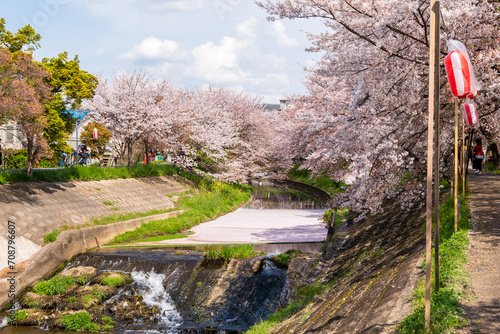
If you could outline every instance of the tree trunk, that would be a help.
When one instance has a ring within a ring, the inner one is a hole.
[[[24,170],[27,174],[27,175],[31,177],[32,175],[39,149],[38,148],[34,149],[34,143],[33,139],[27,139],[27,162],[25,167]]]
[[[150,164],[149,159],[149,144],[147,139],[145,139],[144,142],[145,148],[145,152],[146,164],[148,165]]]
[[[132,158],[132,142],[129,140],[127,140],[127,146],[128,160],[128,164],[130,171],[132,168],[132,163],[133,165]]]
[[[489,148],[489,149],[491,153],[491,160],[493,163],[496,169],[500,169],[500,158],[498,150],[498,147],[496,143],[492,143]]]

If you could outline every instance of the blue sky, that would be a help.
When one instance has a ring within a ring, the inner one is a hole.
[[[38,58],[57,56],[61,52],[67,51],[71,57],[78,55],[83,69],[94,74],[102,73],[105,78],[112,78],[118,70],[131,71],[138,67],[144,67],[155,78],[167,78],[177,86],[191,88],[210,84],[230,87],[262,96],[264,103],[276,103],[287,94],[305,92],[302,82],[306,74],[302,67],[312,65],[319,55],[305,52],[310,45],[305,32],[320,32],[323,28],[321,22],[312,20],[282,21],[270,22],[266,20],[267,13],[255,5],[252,0],[35,0],[3,1],[0,16],[5,18],[8,30],[15,31],[27,24],[31,25],[42,35],[41,46],[36,52]]]

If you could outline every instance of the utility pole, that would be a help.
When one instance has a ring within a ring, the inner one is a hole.
[[[426,220],[426,281],[425,304],[425,330],[428,332],[430,328],[430,317],[431,311],[430,307],[431,287],[431,262],[432,240],[432,222],[433,164],[433,150],[434,134],[436,134],[435,144],[434,148],[436,152],[434,155],[437,159],[437,167],[439,164],[439,133],[438,129],[439,125],[439,38],[439,25],[440,5],[439,0],[431,0],[430,44],[429,75],[429,105],[428,128],[427,181]],[[439,204],[439,169],[436,167],[435,188],[434,194],[436,198],[435,202]],[[436,205],[436,230],[439,234],[439,205]],[[435,235],[437,241],[436,246],[436,259],[438,260],[439,253],[438,251],[439,235]],[[439,274],[436,270],[436,286],[439,286]],[[436,261],[436,269],[440,262]]]

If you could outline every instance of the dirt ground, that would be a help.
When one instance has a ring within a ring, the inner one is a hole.
[[[469,262],[467,267],[471,280],[472,299],[464,307],[471,322],[471,333],[491,334],[500,332],[500,175],[483,172],[481,175],[469,175],[469,186],[471,191],[470,200],[473,228],[470,234],[471,241],[468,254]]]

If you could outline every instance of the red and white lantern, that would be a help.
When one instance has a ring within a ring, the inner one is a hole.
[[[464,119],[465,125],[469,128],[473,128],[477,126],[478,124],[478,120],[477,109],[476,105],[472,102],[466,102],[464,106]]]
[[[97,128],[94,128],[93,131],[93,139],[97,140],[98,138],[98,132]]]
[[[448,54],[445,58],[445,65],[446,71],[452,94],[456,97],[460,98],[464,98],[471,94],[471,67],[469,63],[468,58],[464,53],[459,50],[454,50]],[[477,96],[477,90],[476,93]]]

